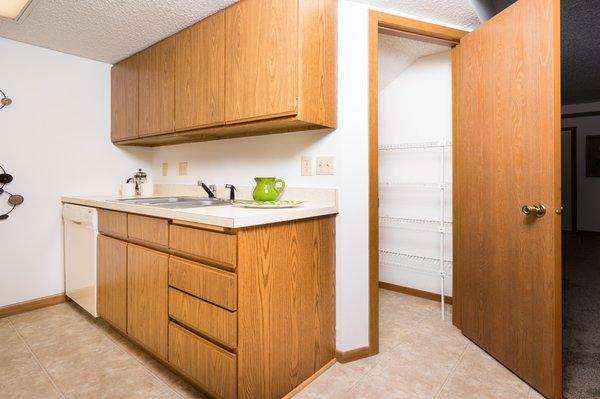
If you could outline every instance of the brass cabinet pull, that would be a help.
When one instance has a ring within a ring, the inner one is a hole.
[[[533,215],[537,218],[541,218],[545,215],[547,211],[545,206],[540,203],[538,203],[534,205],[524,205],[521,210],[524,214],[528,216]]]

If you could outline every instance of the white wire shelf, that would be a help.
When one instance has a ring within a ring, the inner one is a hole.
[[[436,183],[414,182],[379,182],[379,187],[391,188],[395,188],[419,190],[427,190],[432,189],[436,190],[441,189],[447,189],[451,188],[451,183]]]
[[[395,267],[399,267],[421,273],[440,276],[440,260],[438,259],[402,253],[384,249],[379,249],[379,260],[381,264],[387,264]],[[452,261],[444,261],[444,268],[443,277],[452,275]]]
[[[404,143],[388,144],[379,146],[379,151],[395,151],[400,150],[421,149],[451,147],[453,143],[450,141],[433,141],[429,142],[418,142]]]
[[[435,220],[419,219],[401,218],[389,216],[380,216],[379,220],[380,222],[380,226],[406,229],[424,231],[432,231],[444,233],[450,233],[452,230],[452,222],[444,222],[443,227],[441,226],[440,221]]]

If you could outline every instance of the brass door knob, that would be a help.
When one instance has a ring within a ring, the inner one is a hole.
[[[534,205],[524,205],[521,210],[524,214],[528,216],[532,215],[536,217],[537,218],[541,218],[545,215],[547,211],[545,206],[539,203],[538,203]]]

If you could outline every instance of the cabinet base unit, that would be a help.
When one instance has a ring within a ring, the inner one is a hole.
[[[218,398],[283,398],[298,391],[333,362],[335,357],[335,215],[305,219],[217,232],[201,228],[181,227],[169,220],[144,216],[147,226],[168,226],[169,244],[159,251],[150,239],[138,240],[139,226],[126,221],[139,216],[113,211],[110,223],[101,223],[98,251],[98,274],[102,282],[99,298],[101,316],[128,338],[211,397]]]

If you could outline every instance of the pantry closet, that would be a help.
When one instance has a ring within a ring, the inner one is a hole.
[[[379,183],[379,282],[381,287],[431,298],[439,295],[441,317],[445,318],[444,303],[452,294],[452,65],[451,48],[446,45],[379,33],[378,101]]]

